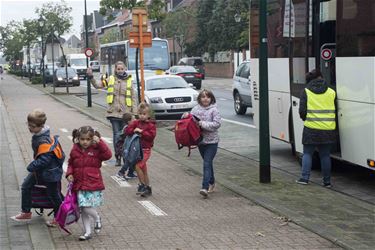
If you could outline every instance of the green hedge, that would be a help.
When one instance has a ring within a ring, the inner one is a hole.
[[[34,84],[42,84],[42,77],[40,76],[34,76],[33,78],[32,76],[31,83]]]

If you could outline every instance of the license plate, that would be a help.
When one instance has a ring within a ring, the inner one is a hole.
[[[187,75],[184,77],[189,78],[194,78],[194,76]]]
[[[188,108],[188,105],[184,104],[180,105],[171,105],[171,109],[183,109]]]

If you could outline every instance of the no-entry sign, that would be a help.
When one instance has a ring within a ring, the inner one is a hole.
[[[332,56],[332,51],[329,49],[323,49],[321,52],[321,56],[323,60],[330,60]]]
[[[87,48],[86,47],[85,52],[86,57],[91,57],[93,54],[93,50],[91,48]]]

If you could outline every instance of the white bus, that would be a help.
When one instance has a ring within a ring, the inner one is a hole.
[[[270,133],[272,137],[291,144],[293,151],[299,153],[303,152],[302,138],[303,122],[300,118],[298,113],[300,95],[305,86],[305,73],[315,68],[320,68],[325,78],[337,91],[337,111],[339,139],[332,152],[332,157],[370,169],[375,170],[374,162],[375,158],[375,0],[322,0],[318,1],[306,0],[268,0],[267,15],[269,100],[270,114]],[[258,125],[259,99],[258,95],[259,85],[259,32],[259,0],[252,0],[250,10],[250,30],[251,72],[250,80],[253,93],[254,121]]]
[[[130,70],[135,70],[136,49],[129,46],[129,40],[124,41],[116,42],[113,43],[103,44],[100,47],[100,56],[101,70],[100,68],[102,74],[107,73],[112,74],[114,71],[114,64],[118,61],[124,61],[129,71]],[[170,64],[168,41],[163,39],[158,38],[154,38],[152,41],[152,47],[144,49],[144,69],[153,70],[166,70],[169,68]]]

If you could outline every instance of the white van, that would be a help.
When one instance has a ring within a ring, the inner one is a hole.
[[[234,75],[233,79],[233,83],[232,90],[234,101],[234,109],[236,113],[242,115],[246,113],[248,107],[252,107],[252,98],[253,92],[252,87],[250,84],[250,61],[243,61],[238,67]]]
[[[84,77],[82,78],[86,79],[86,74],[87,68],[86,61],[86,57],[84,53],[79,53],[81,54],[69,54],[66,56],[67,60],[67,65],[76,70],[79,77]]]

